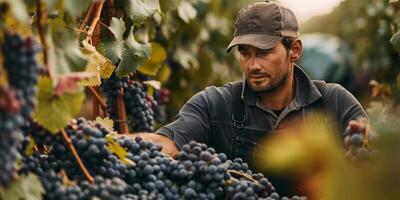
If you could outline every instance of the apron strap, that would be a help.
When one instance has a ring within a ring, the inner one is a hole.
[[[234,82],[230,88],[229,86],[232,96],[232,114],[231,116],[234,128],[237,129],[242,129],[244,126],[246,119],[244,104],[242,100],[241,95],[243,87],[243,83],[240,81],[238,82]]]

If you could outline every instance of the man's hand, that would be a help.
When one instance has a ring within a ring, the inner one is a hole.
[[[174,158],[178,154],[179,150],[178,146],[175,143],[175,142],[166,136],[160,134],[152,133],[136,133],[132,134],[117,134],[117,137],[124,137],[131,138],[133,139],[137,137],[141,137],[144,141],[151,142],[158,144],[162,146],[162,148],[161,152],[166,154]]]

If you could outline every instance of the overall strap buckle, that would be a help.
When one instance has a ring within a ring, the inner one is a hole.
[[[235,118],[234,114],[231,115],[232,119],[234,128],[241,129],[244,127],[244,124],[246,120],[246,116],[244,115],[243,114],[243,119],[235,119]]]

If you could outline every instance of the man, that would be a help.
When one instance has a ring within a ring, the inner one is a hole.
[[[312,81],[307,76],[295,63],[300,57],[302,53],[302,43],[299,37],[298,21],[292,11],[280,5],[270,2],[259,2],[248,5],[240,10],[235,24],[236,28],[233,39],[227,48],[228,52],[236,46],[240,54],[240,64],[245,76],[243,81],[234,82],[221,87],[209,87],[195,95],[183,106],[174,121],[156,131],[157,134],[138,134],[146,139],[162,144],[164,152],[174,157],[182,146],[192,140],[204,143],[220,152],[227,154],[230,158],[241,157],[246,161],[251,162],[254,158],[256,149],[262,146],[261,141],[267,136],[297,125],[308,116],[319,110],[325,111],[329,124],[338,124],[339,129],[343,130],[350,121],[362,117],[366,117],[364,110],[357,100],[345,89],[337,84],[326,84],[321,81]],[[326,123],[325,119],[318,123]]]

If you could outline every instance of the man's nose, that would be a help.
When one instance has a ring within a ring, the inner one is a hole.
[[[261,66],[259,62],[255,56],[251,56],[253,57],[251,58],[249,64],[249,68],[252,70],[256,70],[261,68]]]

